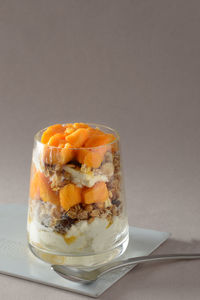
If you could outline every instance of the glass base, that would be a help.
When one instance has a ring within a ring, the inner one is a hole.
[[[29,241],[29,247],[32,253],[38,258],[48,263],[53,264],[66,265],[78,267],[96,267],[107,263],[112,260],[117,258],[122,255],[125,251],[128,245],[129,239],[129,235],[127,234],[126,238],[118,246],[111,250],[102,253],[90,255],[86,255],[82,256],[80,255],[74,256],[62,255],[58,255],[54,253],[51,253],[47,251],[37,247],[38,246],[32,245]]]

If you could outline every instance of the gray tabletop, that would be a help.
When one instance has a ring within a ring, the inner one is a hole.
[[[170,1],[104,0],[99,1],[89,0],[45,0],[40,1],[28,0],[0,0],[0,130],[1,144],[0,151],[1,163],[0,174],[1,202],[27,202],[31,156],[34,133],[45,126],[59,122],[81,121],[103,123],[115,128],[120,131],[124,162],[124,173],[129,220],[131,225],[171,232],[173,237],[156,252],[200,252],[200,163],[200,137],[200,42],[199,37],[200,15],[200,2],[193,0],[189,1],[177,0]],[[200,287],[200,261],[138,266],[103,295],[101,299],[170,299],[199,299]],[[0,299],[82,299],[86,297],[6,276],[0,275]]]

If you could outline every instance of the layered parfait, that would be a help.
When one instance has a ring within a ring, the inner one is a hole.
[[[119,144],[119,139],[117,135],[106,127],[98,127],[83,123],[69,124],[56,124],[41,131],[36,135],[32,161],[28,219],[28,237],[31,250],[38,256],[44,260],[51,262],[79,265],[93,265],[101,263],[112,258],[124,251],[128,243],[128,225],[125,210],[121,174]]]

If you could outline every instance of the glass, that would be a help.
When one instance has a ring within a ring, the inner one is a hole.
[[[105,126],[94,124],[89,124],[91,127],[99,129],[106,133],[113,134],[116,138],[114,142],[101,146],[89,148],[72,148],[68,149],[55,147],[41,143],[41,137],[46,128],[40,131],[35,135],[31,171],[29,201],[29,205],[27,226],[29,247],[34,254],[41,259],[52,264],[64,264],[76,266],[86,266],[90,267],[103,264],[121,255],[126,249],[129,241],[128,224],[126,212],[122,173],[121,168],[119,142],[119,136],[117,132],[112,129]],[[67,164],[65,158],[71,155],[72,159]]]

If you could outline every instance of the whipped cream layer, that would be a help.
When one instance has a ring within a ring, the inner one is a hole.
[[[76,169],[66,165],[66,166],[63,167],[64,170],[71,175],[71,182],[75,184],[80,187],[86,186],[87,187],[91,187],[95,185],[95,183],[99,182],[100,181],[106,182],[109,180],[107,175],[101,174],[96,174],[96,175],[92,172],[84,173],[79,170]]]
[[[86,221],[81,221],[71,227],[65,235],[60,234],[52,231],[41,225],[35,221],[30,222],[28,228],[30,242],[41,248],[47,249],[68,254],[69,253],[89,252],[94,253],[99,253],[106,250],[110,249],[113,244],[120,239],[120,237],[126,234],[128,229],[127,218],[121,216],[117,216],[113,218],[113,223],[111,224],[104,218],[97,218],[90,224]]]

